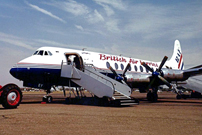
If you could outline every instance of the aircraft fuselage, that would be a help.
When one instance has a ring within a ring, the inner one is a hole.
[[[130,63],[130,67],[126,74],[126,83],[132,88],[138,88],[140,89],[145,87],[152,79],[151,74],[153,74],[140,64],[144,62],[148,65],[155,70],[159,67],[160,62],[153,62],[149,61],[126,57],[107,54],[91,52],[87,51],[81,51],[61,48],[47,47],[42,47],[37,50],[33,55],[17,63],[9,72],[16,78],[23,81],[24,86],[39,88],[49,89],[53,85],[57,85],[68,86],[68,78],[61,77],[61,69],[62,65],[71,62],[71,64],[75,64],[74,61],[75,57],[78,57],[79,69],[84,70],[84,65],[93,65],[94,68],[99,69],[100,72],[112,78],[115,78],[114,74],[109,70],[110,66],[114,68],[117,73],[121,75],[127,64]],[[182,81],[188,79],[182,75],[182,70],[177,70],[162,68],[162,75],[169,81]],[[158,84],[164,84],[159,81]]]

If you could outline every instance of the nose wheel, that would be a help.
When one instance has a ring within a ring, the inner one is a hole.
[[[43,95],[42,101],[48,103],[52,103],[53,99],[52,96],[49,96],[50,92],[51,93],[50,89],[47,89],[46,93],[47,93],[44,97]]]
[[[51,103],[52,103],[53,99],[52,96],[44,96],[42,100],[44,101],[42,102]]]

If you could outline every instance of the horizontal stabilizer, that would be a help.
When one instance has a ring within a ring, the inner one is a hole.
[[[202,66],[202,65],[201,65],[194,67],[190,68],[190,69],[201,68]]]
[[[188,77],[197,76],[198,75],[202,75],[202,65],[199,66],[198,66],[185,70],[184,70],[183,74]]]

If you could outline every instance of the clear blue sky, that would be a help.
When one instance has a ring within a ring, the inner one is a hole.
[[[20,83],[10,75],[9,71],[12,66],[20,60],[31,55],[38,48],[42,46],[52,46],[78,49],[87,48],[87,50],[113,54],[120,54],[131,57],[155,61],[161,61],[165,55],[171,57],[173,49],[174,40],[179,39],[181,43],[184,60],[185,64],[185,68],[202,64],[202,52],[202,0],[186,0],[182,1],[176,0],[171,1],[165,0],[94,0],[42,0],[38,1],[34,0],[5,0],[0,2],[0,64],[0,84],[4,84],[12,82]]]

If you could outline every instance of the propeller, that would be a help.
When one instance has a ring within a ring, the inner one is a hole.
[[[117,80],[121,80],[123,82],[121,83],[125,83],[123,81],[125,77],[125,75],[127,71],[130,67],[130,63],[129,62],[124,70],[122,75],[121,76],[117,74],[115,70],[110,66],[109,68],[115,76]]]
[[[153,69],[148,66],[145,62],[142,62],[141,65],[142,65],[148,70],[153,73],[155,71]]]
[[[116,77],[118,77],[119,76],[114,69],[110,66],[109,68]]]
[[[130,63],[128,63],[122,75],[124,78],[125,76],[125,74],[130,67]]]
[[[165,55],[158,69],[156,70],[159,72],[160,72],[163,66],[167,60],[169,58],[166,56]]]
[[[169,57],[165,56],[162,61],[158,69],[155,70],[157,71],[155,71],[146,64],[147,63],[142,62],[141,65],[142,65],[148,70],[151,72],[152,72],[152,76],[154,77],[152,81],[150,82],[149,87],[152,85],[153,85],[153,84],[157,78],[159,79],[166,85],[170,88],[173,86],[163,77],[161,71],[163,70],[161,70],[168,58]]]

